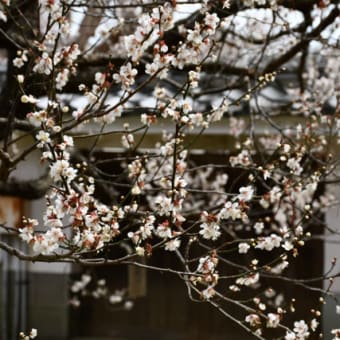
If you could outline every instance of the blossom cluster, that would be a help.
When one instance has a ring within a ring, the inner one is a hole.
[[[275,15],[280,9],[275,1],[253,0],[242,3],[239,15],[233,13],[231,1],[202,1],[199,11],[185,24],[175,18],[179,5],[174,1],[158,5],[147,4],[130,27],[124,27],[118,41],[124,44],[124,61],[99,54],[98,60],[105,59],[105,65],[88,69],[90,77],[77,81],[81,63],[86,64],[88,53],[78,43],[70,41],[70,22],[72,6],[87,7],[83,3],[53,0],[40,2],[42,28],[30,46],[23,46],[12,59],[21,105],[24,109],[34,148],[40,153],[41,166],[48,174],[49,187],[44,211],[39,218],[24,217],[17,235],[32,248],[34,260],[65,260],[86,265],[128,263],[145,259],[145,266],[156,269],[146,261],[162,250],[177,261],[181,267],[165,268],[183,279],[193,299],[198,298],[223,309],[226,302],[244,311],[243,326],[260,338],[266,331],[278,330],[286,340],[304,340],[318,331],[320,316],[316,306],[311,318],[290,323],[287,316],[295,307],[286,303],[284,293],[267,286],[270,279],[301,282],[285,275],[313,235],[313,225],[320,223],[320,217],[336,200],[323,191],[323,182],[330,176],[337,178],[337,163],[332,153],[333,137],[339,141],[340,114],[323,114],[329,99],[335,100],[338,93],[335,76],[326,79],[320,71],[302,75],[306,88],[303,94],[292,88],[286,89],[291,95],[300,97],[291,106],[296,114],[304,114],[297,124],[279,126],[274,115],[261,106],[260,94],[283,73],[284,69],[262,73],[264,62],[271,56],[265,49],[283,35],[289,35],[294,42],[301,30],[282,23],[288,15],[282,8],[283,18]],[[112,304],[121,304],[128,310],[131,306],[124,291],[109,292],[106,280],[96,281],[86,273],[71,285],[72,305],[79,306],[82,295],[106,299]],[[206,155],[206,139],[200,144],[200,139],[210,127],[212,132],[208,137],[224,144]],[[0,20],[5,21],[10,1],[1,1]],[[257,7],[269,6],[263,13],[263,21],[251,16]],[[240,41],[244,41],[245,51],[232,53]],[[225,78],[224,70],[234,69],[238,72]],[[248,118],[236,111],[241,107],[247,108]],[[264,48],[263,53],[250,54],[258,46]],[[328,60],[324,72],[335,69]],[[237,29],[246,16],[245,30]],[[249,62],[242,72],[242,63],[247,57]],[[234,44],[230,43],[230,31],[234,34]],[[241,299],[239,294],[248,294],[251,298]],[[215,69],[219,63],[223,64],[216,75]],[[17,140],[12,135],[8,147]],[[251,27],[259,27],[258,36]],[[69,87],[77,94],[68,95]],[[333,331],[334,337],[339,338],[338,330]],[[33,81],[40,91],[34,92]],[[314,55],[308,63],[315,62]]]
[[[69,302],[73,308],[78,308],[81,304],[81,299],[87,296],[89,296],[95,299],[103,299],[108,301],[112,305],[120,305],[122,309],[129,310],[133,307],[133,302],[126,297],[126,291],[123,289],[119,290],[111,291],[106,280],[103,278],[96,280],[91,274],[85,273],[87,274],[82,274],[79,280],[75,280],[70,288],[71,294],[72,295]]]

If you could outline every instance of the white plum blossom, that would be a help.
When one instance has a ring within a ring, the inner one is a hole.
[[[293,249],[294,247],[295,246],[291,243],[293,242],[287,241],[286,240],[282,246],[282,248],[283,248],[287,251],[289,251]]]
[[[136,250],[136,254],[139,256],[143,257],[145,254],[145,249],[142,247],[138,246],[134,249]]]
[[[241,187],[239,190],[240,194],[239,193],[238,198],[241,202],[242,201],[246,202],[251,200],[253,196],[254,192],[254,191],[253,187],[249,186],[245,187]]]
[[[256,234],[261,234],[263,232],[264,228],[264,223],[262,222],[257,222],[256,224],[255,222],[254,229]]]
[[[77,43],[73,43],[72,45],[64,47],[55,54],[53,59],[54,65],[60,64],[61,62],[70,68],[71,68],[76,61],[81,52]]]
[[[21,99],[21,102],[25,104],[28,103],[33,104],[37,104],[39,101],[40,100],[36,98],[30,94],[31,95],[22,95],[20,99]]]
[[[173,18],[173,7],[170,3],[166,2],[163,6],[159,6],[158,8],[153,8],[151,15],[151,21],[155,23],[159,23],[160,27],[165,31],[167,31],[173,28],[174,23]]]
[[[223,4],[223,8],[225,8],[229,9],[230,7],[230,0],[224,0]]]
[[[73,137],[67,135],[63,135],[63,141],[61,143],[57,144],[57,148],[60,150],[64,151],[68,148],[72,148],[74,146],[74,142]]]
[[[117,304],[122,302],[123,300],[123,299],[122,295],[115,294],[111,294],[109,297],[109,302],[112,304]]]
[[[61,90],[62,90],[65,85],[66,85],[69,80],[70,73],[69,69],[65,68],[58,72],[56,79],[56,89]]]
[[[142,225],[139,229],[141,237],[144,240],[150,237],[151,237],[152,233],[154,230],[154,226],[153,224],[155,220],[154,216],[150,216],[144,221],[144,225]]]
[[[172,233],[171,229],[169,225],[169,223],[164,223],[162,224],[161,224],[157,227],[155,232],[157,236],[158,236],[165,239],[170,238],[172,237]]]
[[[124,148],[129,148],[133,146],[134,142],[134,138],[132,134],[123,134],[121,138],[121,142]]]
[[[128,90],[135,82],[135,78],[138,72],[137,69],[133,68],[131,64],[132,63],[127,63],[127,64],[120,67],[119,75],[117,72],[113,76],[113,80],[117,83],[121,83],[124,90]]]
[[[49,238],[42,235],[38,235],[34,240],[33,247],[33,251],[38,254],[47,255],[55,253],[58,248],[59,248],[59,244],[58,241],[52,238]]]
[[[267,327],[270,328],[277,328],[280,322],[280,315],[272,313],[268,313],[267,318]]]
[[[283,261],[281,262],[275,266],[271,268],[270,272],[277,275],[283,274],[281,273],[288,267],[289,263],[288,261]]]
[[[71,291],[75,293],[80,291],[82,290],[91,282],[92,278],[90,275],[86,274],[82,274],[80,280],[75,281],[72,286],[71,289]]]
[[[260,319],[259,315],[255,314],[250,314],[246,316],[245,321],[245,322],[249,323],[252,327],[254,327],[261,324],[261,317]]]
[[[232,117],[230,117],[230,132],[231,134],[236,136],[237,137],[241,135],[244,130],[245,126],[245,122],[243,119]]]
[[[5,13],[1,10],[0,11],[0,21],[7,22],[7,17]]]
[[[151,126],[154,122],[155,124],[157,120],[157,117],[154,115],[148,115],[144,113],[144,114],[141,115],[141,122],[145,125]]]
[[[219,220],[225,220],[230,218],[233,220],[239,219],[242,217],[241,210],[238,203],[237,202],[231,203],[233,202],[228,201],[220,211],[218,216]]]
[[[104,115],[95,118],[94,120],[97,122],[101,122],[106,124],[110,124],[114,122],[117,118],[121,117],[123,111],[123,107],[121,106],[115,106],[112,110]],[[96,96],[96,102],[98,98]]]
[[[29,334],[29,335],[32,339],[36,337],[37,337],[38,333],[37,329],[33,328],[32,328]]]
[[[241,254],[246,254],[250,248],[250,245],[248,243],[242,242],[238,244],[238,252]]]
[[[300,158],[289,158],[287,162],[287,167],[292,170],[294,174],[298,176],[299,175],[302,173],[303,169],[300,164],[301,160]]]
[[[276,248],[280,247],[282,239],[281,237],[275,234],[271,234],[270,236],[266,237],[259,237],[257,243],[258,244],[254,247],[263,250],[271,251],[275,248]]]
[[[27,340],[33,339],[37,337],[38,333],[37,329],[33,328],[32,328],[28,334],[27,336],[24,332],[20,332],[19,335],[20,339]]]
[[[106,75],[105,73],[97,72],[96,72],[95,76],[95,80],[98,85],[102,85],[104,84],[106,79]]]
[[[231,156],[229,159],[231,165],[234,166],[240,165],[245,166],[247,166],[251,164],[251,157],[248,150],[243,150],[236,156]]]
[[[200,225],[201,231],[200,229],[199,234],[205,239],[217,240],[221,234],[219,225],[215,222],[207,223],[205,222]]]
[[[259,281],[260,275],[259,277],[259,273],[255,273],[251,274],[241,277],[236,280],[236,284],[239,285],[250,286],[255,284]]]
[[[340,338],[340,328],[338,329],[332,329],[331,334],[335,336],[331,339],[333,340],[339,340]]]
[[[203,273],[207,273],[214,272],[217,264],[216,259],[213,258],[209,256],[207,256],[199,259],[199,264],[197,268],[197,271]]]
[[[31,227],[27,227],[27,226],[23,228],[19,228],[19,237],[24,241],[28,243],[34,238],[33,235],[33,228]],[[36,224],[38,224],[37,221]]]
[[[45,52],[40,56],[39,56],[35,62],[35,66],[33,67],[33,71],[41,74],[50,75],[52,71],[53,67],[52,60],[46,52]]]
[[[303,340],[308,338],[310,334],[308,330],[308,326],[304,320],[302,320],[294,322],[294,329],[293,329],[296,334],[298,338],[299,339]]]
[[[208,25],[207,29],[209,33],[210,34],[214,33],[220,21],[220,20],[216,13],[211,14],[207,13],[204,19],[204,22],[207,27]]]
[[[269,191],[270,201],[273,205],[273,203],[277,203],[280,199],[282,195],[282,191],[278,186],[274,186],[270,192]]]
[[[190,83],[191,88],[197,88],[198,86],[198,85],[200,78],[200,73],[192,70],[190,72],[189,70],[188,76]]]
[[[47,119],[47,112],[44,110],[39,110],[41,111],[29,112],[26,116],[27,118],[31,124],[37,127],[41,125],[41,123],[46,121]]]
[[[165,243],[165,250],[170,251],[174,251],[178,249],[181,243],[181,240],[179,238],[175,238]]]
[[[208,300],[212,298],[216,293],[215,289],[211,286],[209,286],[209,287],[202,291],[202,295],[205,300]]]
[[[319,324],[319,323],[315,318],[313,319],[312,319],[310,323],[310,327],[313,332],[315,332]]]
[[[161,79],[167,78],[166,77],[168,73],[168,67],[173,59],[173,56],[171,55],[160,56],[158,53],[153,59],[153,62],[151,63],[146,64],[145,71],[145,73],[152,75],[158,73],[157,76]]]
[[[164,215],[168,216],[173,209],[174,208],[172,202],[171,198],[166,197],[162,195],[160,195],[156,197],[154,201],[155,207],[157,209],[157,213],[162,216],[163,215]]]
[[[288,331],[287,331],[284,339],[287,340],[296,340],[297,338],[295,333]]]
[[[40,130],[36,136],[36,138],[39,142],[37,146],[39,148],[43,148],[45,144],[46,144],[51,142],[50,135],[49,133],[44,131]]]
[[[140,234],[139,232],[130,232],[132,231],[128,232],[127,236],[131,239],[134,244],[137,245],[139,244],[141,239]],[[140,246],[139,248],[141,248]],[[142,249],[144,249],[143,247]]]
[[[64,179],[68,182],[70,182],[75,178],[77,174],[77,170],[73,168],[67,160],[58,160],[52,164],[50,170],[50,176],[56,181],[60,181],[58,180]]]
[[[19,51],[17,52],[17,56],[14,60],[13,58],[13,66],[17,67],[15,68],[19,68],[23,67],[26,62],[28,62],[28,51],[26,50],[22,50],[24,51]]]

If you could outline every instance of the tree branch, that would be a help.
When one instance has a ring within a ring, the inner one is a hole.
[[[313,30],[309,33],[302,37],[301,41],[295,45],[285,53],[276,59],[272,60],[264,69],[262,72],[264,74],[272,72],[279,69],[280,67],[291,59],[299,52],[305,48],[309,44],[310,40],[317,38],[326,27],[333,23],[335,19],[339,16],[340,12],[339,8],[336,6],[324,20],[320,22],[320,24]]]

